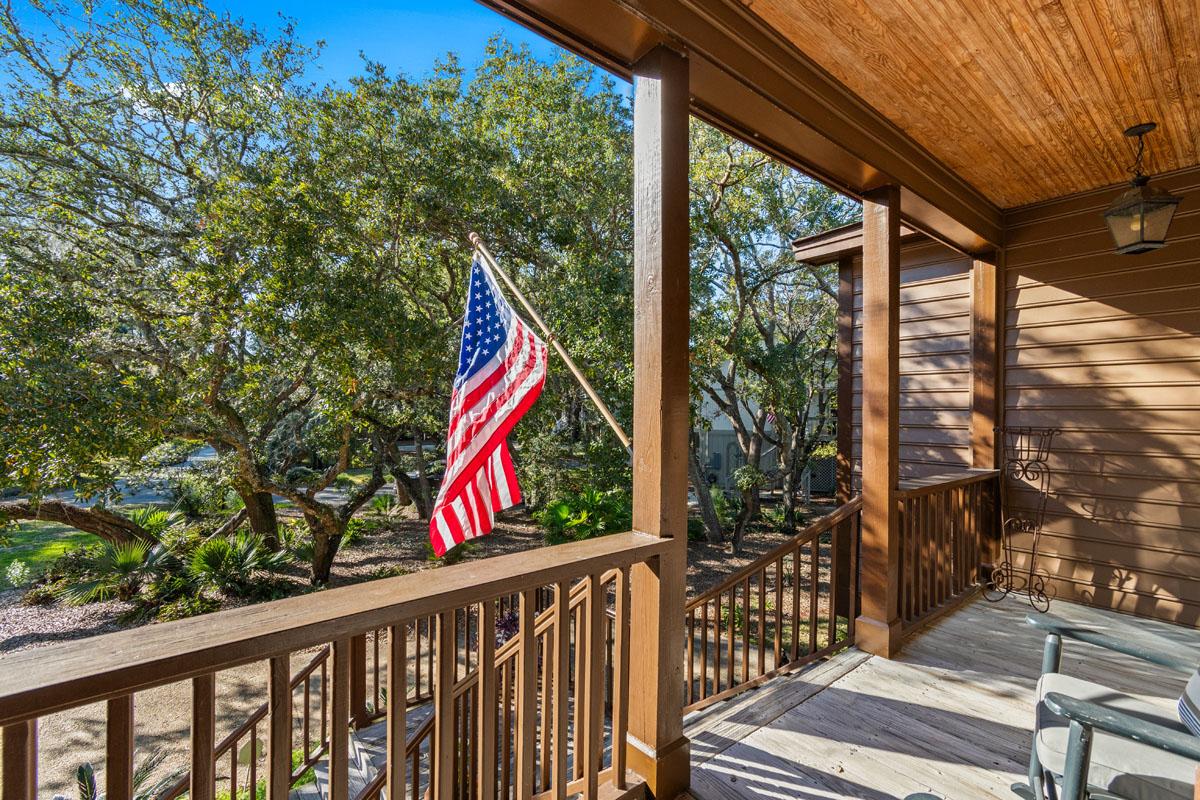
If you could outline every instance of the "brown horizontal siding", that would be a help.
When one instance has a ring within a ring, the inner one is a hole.
[[[1200,467],[1200,169],[1158,178],[1154,183],[1186,196],[1165,249],[1138,256],[1116,256],[1101,215],[1112,196],[1097,192],[1009,213],[1006,243],[1005,410],[1007,424],[1061,427],[1054,449],[1039,565],[1050,573],[1057,596],[1189,624],[1200,624]],[[1028,513],[1037,498],[1016,488],[1008,493],[1008,514]],[[1017,537],[1015,548],[1027,562],[1029,537]]]
[[[899,447],[901,479],[935,476],[954,468],[969,466],[971,456],[969,438],[971,377],[970,370],[970,260],[947,247],[925,240],[901,246]],[[851,463],[857,488],[861,465],[862,335],[861,322],[862,300],[861,259],[854,263],[853,329],[852,333],[853,415]]]

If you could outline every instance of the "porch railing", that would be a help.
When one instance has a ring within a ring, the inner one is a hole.
[[[322,757],[327,761],[330,800],[350,800],[348,777],[352,698],[374,697],[363,716],[386,721],[388,767],[358,792],[358,798],[377,797],[386,789],[390,798],[541,798],[621,796],[638,787],[625,767],[629,683],[630,567],[665,553],[669,540],[628,533],[440,569],[434,587],[428,574],[414,574],[26,652],[4,658],[0,696],[5,796],[33,795],[37,785],[37,717],[101,701],[108,701],[106,774],[110,798],[132,797],[133,693],[183,680],[192,680],[192,763],[185,785],[191,800],[213,800],[225,758],[230,772],[219,780],[234,798],[242,788],[256,794],[259,729],[268,737],[264,771],[269,798],[284,798],[296,777]],[[217,671],[266,660],[269,702],[219,743],[215,739]],[[432,714],[409,735],[406,723],[410,706],[432,696]],[[322,647],[296,676],[287,672],[291,653]],[[244,740],[251,749],[243,784],[239,786],[238,759]],[[299,766],[291,764],[298,735],[301,739]],[[364,663],[367,650],[375,654],[371,667]]]
[[[857,585],[857,559],[862,501],[858,497],[803,529],[798,535],[729,576],[722,583],[691,600],[685,608],[686,664],[685,711],[694,711],[756,686],[773,677],[795,669],[853,643]]]
[[[912,631],[958,605],[979,587],[981,563],[996,532],[999,496],[999,472],[995,470],[966,470],[956,473],[903,482],[898,493],[901,538],[899,580],[899,615],[904,631]]]

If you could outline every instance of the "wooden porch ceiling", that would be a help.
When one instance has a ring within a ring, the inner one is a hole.
[[[746,4],[769,25],[1003,209],[1125,181],[1132,151],[1120,133],[1128,126],[1147,120],[1158,121],[1159,129],[1149,138],[1149,167],[1152,172],[1171,171],[1200,163],[1200,7],[1195,0],[988,0],[939,0],[930,3],[913,0],[755,0]]]
[[[1149,168],[1157,173],[1200,164],[1200,11],[1193,0],[997,0],[983,4],[973,0],[838,0],[480,0],[491,7],[626,78],[635,61],[660,43],[687,52],[690,62],[693,113],[855,197],[890,182],[902,186],[901,214],[907,224],[967,253],[979,254],[1002,244],[1002,209],[1121,182],[1132,154],[1120,131],[1147,118],[1161,123],[1150,141]]]

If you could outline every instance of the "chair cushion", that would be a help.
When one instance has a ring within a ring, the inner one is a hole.
[[[1193,799],[1197,762],[1131,740],[1096,731],[1093,741],[1088,780],[1089,785],[1129,800],[1152,800],[1156,798]],[[1050,692],[1056,692],[1115,710],[1182,732],[1188,731],[1168,708],[1160,708],[1101,685],[1057,673],[1046,673],[1038,682],[1037,730],[1035,743],[1039,762],[1056,776],[1062,776],[1068,742],[1068,722],[1050,711],[1041,700]]]
[[[1196,670],[1189,679],[1178,702],[1177,708],[1180,720],[1192,734],[1200,736],[1200,670]]]

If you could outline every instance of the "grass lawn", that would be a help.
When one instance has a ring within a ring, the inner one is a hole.
[[[0,588],[9,588],[4,576],[9,564],[16,560],[23,560],[36,574],[46,564],[68,550],[80,545],[93,544],[101,541],[95,536],[58,523],[32,521],[19,523],[15,529],[8,532],[11,546],[0,547]]]

